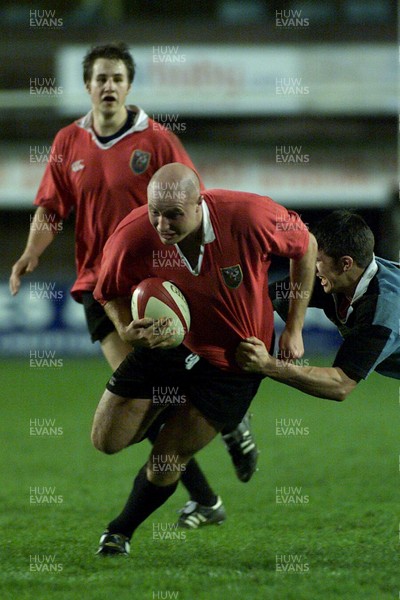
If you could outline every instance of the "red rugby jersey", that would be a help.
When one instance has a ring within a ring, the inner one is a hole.
[[[102,145],[96,137],[91,126],[91,113],[59,131],[52,146],[51,154],[54,158],[49,160],[34,203],[55,212],[61,219],[65,219],[71,211],[75,211],[75,257],[77,278],[70,292],[79,301],[81,291],[92,291],[96,284],[104,244],[119,223],[131,210],[147,203],[147,186],[152,175],[163,165],[172,162],[181,162],[194,169],[192,161],[175,135],[151,119],[139,107],[127,107],[137,112],[133,127],[120,137]]]
[[[224,190],[207,190],[202,194],[208,207],[215,240],[205,244],[203,261],[198,275],[193,275],[181,259],[175,246],[166,247],[148,220],[147,206],[131,212],[120,224],[105,246],[99,279],[93,296],[102,304],[117,297],[130,296],[137,284],[147,277],[160,277],[172,281],[184,294],[189,304],[191,315],[191,327],[184,343],[191,351],[205,358],[211,363],[223,369],[239,371],[235,358],[236,347],[244,337],[256,336],[270,348],[273,332],[273,309],[268,294],[268,271],[272,254],[297,259],[304,255],[308,247],[309,234],[307,228],[296,213],[287,210],[269,198],[253,194]]]

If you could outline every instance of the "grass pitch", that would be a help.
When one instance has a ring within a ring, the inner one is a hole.
[[[146,441],[115,456],[103,456],[92,448],[89,439],[92,415],[109,373],[101,359],[65,360],[60,368],[30,368],[28,360],[3,362],[1,437],[2,478],[1,598],[23,599],[94,600],[122,599],[233,600],[393,600],[399,598],[400,580],[398,569],[399,539],[399,382],[375,375],[359,385],[348,400],[341,404],[313,398],[269,380],[264,382],[252,407],[254,432],[260,449],[259,471],[247,485],[236,480],[230,460],[219,438],[197,455],[212,484],[223,498],[229,518],[222,526],[160,537],[155,532],[170,530],[187,496],[181,485],[173,497],[141,526],[133,538],[130,558],[103,559],[95,556],[99,536],[107,522],[120,511],[138,468],[144,463],[149,447]]]

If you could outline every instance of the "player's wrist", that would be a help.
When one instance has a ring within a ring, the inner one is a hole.
[[[132,346],[134,346],[136,341],[134,334],[129,328],[129,327],[130,326],[119,323],[116,327],[118,334],[122,341],[131,345]]]
[[[269,355],[268,356],[265,360],[261,371],[264,376],[272,377],[276,377],[277,373],[279,373],[280,363],[282,363],[283,362],[273,356]]]
[[[23,252],[22,256],[30,258],[38,258],[40,255],[40,250],[38,246],[34,243],[30,242],[29,244],[28,242]]]
[[[302,331],[304,323],[304,316],[294,315],[288,315],[288,317],[285,324],[284,330],[293,335],[294,334],[300,334]]]

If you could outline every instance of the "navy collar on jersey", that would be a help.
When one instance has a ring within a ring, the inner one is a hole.
[[[100,149],[109,149],[119,141],[131,133],[142,131],[148,128],[149,122],[149,117],[140,107],[134,106],[127,106],[126,108],[136,113],[136,115],[132,127],[122,133],[119,137],[113,139],[103,144],[98,138],[93,129],[92,124],[93,119],[92,114],[92,110],[79,120],[75,124],[90,133],[93,140]]]
[[[189,262],[184,255],[180,249],[178,244],[175,244],[175,248],[188,269],[192,274],[196,276],[200,274],[201,267],[204,255],[205,245],[214,241],[215,239],[215,234],[212,225],[210,217],[209,209],[206,203],[203,198],[201,206],[202,208],[202,242],[200,248],[199,257],[198,262],[195,268],[192,268]]]
[[[353,304],[363,296],[366,292],[370,282],[377,272],[378,266],[375,259],[374,253],[372,260],[365,270],[355,290],[354,294],[352,298],[346,314],[344,318],[340,318],[338,310],[339,303],[338,299],[337,294],[333,294],[336,309],[336,313],[339,319],[342,323],[346,323],[348,318],[353,310]]]
[[[129,109],[127,109],[127,118],[125,122],[121,128],[113,134],[108,136],[101,136],[94,132],[97,138],[102,144],[106,144],[114,139],[120,138],[127,131],[133,126],[134,120],[136,116],[136,113]]]

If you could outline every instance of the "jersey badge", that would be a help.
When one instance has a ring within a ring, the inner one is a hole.
[[[143,174],[149,166],[151,154],[142,150],[136,149],[133,153],[130,161],[130,165],[132,169],[135,174]]]
[[[240,264],[220,269],[225,283],[229,288],[235,289],[239,287],[243,280],[243,273]]]
[[[85,166],[83,163],[83,158],[72,163],[71,167],[71,171],[76,172],[85,168]]]

